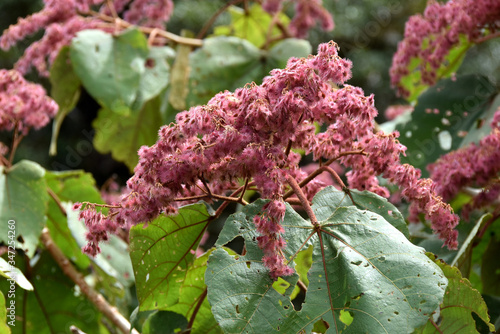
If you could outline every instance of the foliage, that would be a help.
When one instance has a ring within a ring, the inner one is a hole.
[[[267,333],[486,333],[500,330],[500,269],[497,258],[500,247],[500,96],[495,76],[462,63],[473,56],[497,69],[499,57],[477,54],[480,46],[498,40],[500,7],[496,2],[464,0],[429,3],[423,13],[411,16],[391,69],[392,84],[407,101],[387,114],[393,120],[377,125],[374,97],[347,83],[358,64],[342,58],[334,41],[321,41],[316,55],[311,55],[315,41],[305,38],[316,23],[326,32],[334,27],[330,2],[303,0],[232,1],[213,12],[204,25],[175,35],[170,24],[187,5],[167,0],[45,1],[42,9],[5,30],[0,39],[0,46],[5,50],[30,37],[13,70],[0,69],[0,129],[7,135],[0,138],[0,333]],[[54,171],[33,159],[17,159],[27,137],[53,119],[50,147],[45,151],[53,156],[75,108],[83,108],[87,94],[96,102],[97,113],[92,122],[93,135],[77,134],[84,144],[126,165],[130,178],[125,186],[112,180],[96,182],[95,175],[81,170]],[[398,7],[387,4],[374,15],[378,26],[388,27]],[[24,80],[31,67],[51,89]],[[195,18],[183,13],[187,27]],[[210,7],[200,3],[194,14]],[[337,26],[348,37],[348,26]],[[352,44],[367,46],[351,36]],[[347,18],[338,18],[343,25],[351,23]]]

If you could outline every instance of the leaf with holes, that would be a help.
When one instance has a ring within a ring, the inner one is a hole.
[[[337,196],[334,189],[328,188],[317,194],[313,200],[312,208],[320,220],[316,227],[304,219],[288,205],[283,224],[285,231],[283,236],[287,244],[282,254],[294,265],[292,259],[296,253],[313,245],[312,265],[308,273],[309,282],[304,303],[299,311],[295,310],[289,298],[298,280],[297,274],[281,278],[291,284],[283,295],[275,290],[267,268],[262,263],[262,251],[258,248],[256,240],[258,234],[253,223],[253,216],[260,214],[265,201],[259,200],[228,218],[216,244],[218,248],[210,256],[205,279],[208,287],[208,299],[215,317],[225,332],[238,333],[297,333],[301,331],[310,332],[316,323],[325,323],[332,333],[409,333],[423,325],[437,308],[442,300],[447,281],[439,267],[426,256],[423,249],[414,245],[381,215],[387,213],[387,207],[378,212],[376,205],[372,211],[359,209],[353,206],[338,206],[343,202],[333,202],[327,205],[328,197]],[[220,247],[239,236],[244,237],[247,253],[243,256],[232,256]],[[370,196],[365,193],[358,193],[357,201],[371,201]]]
[[[478,290],[473,289],[469,281],[465,278],[463,278],[458,268],[450,266],[440,260],[436,260],[435,256],[431,253],[427,253],[430,259],[434,261],[443,271],[449,282],[441,307],[440,315],[438,320],[439,326],[439,330],[429,321],[423,328],[419,329],[418,333],[430,334],[433,333],[479,333],[476,329],[476,322],[472,316],[472,312],[488,325],[490,331],[492,332],[496,329],[490,322],[487,306]]]
[[[402,161],[421,169],[424,177],[428,175],[426,167],[430,162],[434,162],[442,155],[460,147],[467,133],[472,131],[476,128],[482,127],[491,103],[491,98],[496,94],[496,87],[485,77],[477,75],[458,76],[456,80],[448,79],[440,81],[420,96],[410,121],[404,124],[399,124],[395,127],[401,135],[399,139],[401,143],[407,147],[406,157],[402,157]]]
[[[186,271],[194,259],[193,255],[207,225],[213,214],[212,209],[203,202],[185,206],[180,208],[178,214],[174,216],[161,216],[146,225],[140,224],[131,228],[130,233],[130,254],[136,279],[137,294],[141,311],[152,310],[167,310],[168,307],[177,304],[179,297],[179,290],[186,275]]]

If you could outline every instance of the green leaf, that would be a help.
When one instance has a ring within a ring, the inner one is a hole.
[[[146,69],[146,59],[149,53],[146,37],[138,29],[129,29],[117,36],[98,30],[86,30],[78,32],[76,37],[72,39],[70,54],[74,69],[87,91],[105,108],[118,112],[130,108],[141,90],[141,78],[144,74]]]
[[[165,310],[170,306],[176,304],[179,298],[179,289],[182,284],[182,279],[194,259],[194,253],[204,231],[213,214],[211,208],[204,203],[197,203],[180,208],[178,214],[174,216],[161,216],[146,224],[140,224],[131,228],[129,236],[130,242],[130,255],[136,279],[137,295],[141,311],[152,310]]]
[[[51,155],[57,155],[57,140],[61,125],[67,114],[73,110],[80,96],[81,88],[80,90],[81,84],[80,80],[74,71],[69,56],[70,48],[64,45],[52,65],[50,71],[51,97],[56,101],[59,106],[59,110],[53,122],[52,135],[49,153]]]
[[[35,333],[40,334],[69,333],[69,326],[74,325],[87,333],[99,333],[99,326],[100,312],[81,293],[75,290],[75,285],[61,270],[49,253],[45,251],[33,261],[29,261],[18,252],[16,259],[16,264],[24,273],[29,272],[29,279],[35,291],[16,290],[14,298],[9,301],[14,301],[16,314],[15,323],[11,328],[13,334]],[[0,279],[0,289],[5,295],[9,288],[9,282]]]
[[[178,333],[184,331],[187,327],[188,323],[185,317],[177,313],[168,311],[156,311],[148,317],[143,326],[143,334],[173,334]]]
[[[47,172],[45,178],[48,186],[61,202],[69,202],[73,203],[87,201],[93,203],[103,203],[100,195],[92,175],[83,171],[64,171],[62,172]],[[51,237],[65,255],[81,269],[89,268],[90,262],[88,257],[82,253],[81,248],[73,237],[68,226],[68,219],[65,214],[52,197],[49,203],[47,213],[47,226],[50,231]],[[65,204],[66,211],[73,211],[71,205]]]
[[[45,170],[35,162],[23,160],[10,168],[0,167],[0,219],[3,223],[0,226],[0,240],[7,245],[12,245],[16,248],[23,249],[30,258],[34,255],[38,242],[39,237],[45,224],[45,215],[48,199],[46,184],[44,178]]]
[[[434,162],[442,155],[460,147],[464,136],[473,129],[478,126],[477,121],[488,110],[492,95],[497,91],[487,78],[476,75],[467,75],[458,77],[454,80],[450,79],[442,80],[420,96],[410,121],[404,125],[398,124],[396,128],[400,133],[400,142],[407,147],[406,157],[402,157],[402,161],[421,169],[424,177],[428,175],[426,167],[430,162]]]
[[[489,242],[488,246],[482,257],[481,270],[481,279],[483,288],[482,291],[483,294],[495,295],[500,296],[500,261],[498,261],[498,256],[500,253],[500,240],[498,240],[498,237],[492,237]]]
[[[206,297],[206,287],[204,277],[207,265],[207,260],[212,251],[209,251],[199,257],[190,265],[186,271],[179,289],[179,299],[176,304],[166,309],[185,315],[189,319],[191,318],[196,309],[195,319],[191,328],[191,333],[196,334],[213,334],[222,332],[215,319],[211,311],[211,307]],[[236,254],[229,249],[225,249],[231,254]],[[197,310],[199,303],[201,304]]]
[[[436,76],[438,80],[450,77],[454,73],[458,70],[465,56],[466,52],[473,44],[469,42],[467,37],[461,34],[460,38],[460,42],[452,48],[450,50],[442,63],[440,68],[436,71]],[[410,103],[411,102],[416,100],[422,92],[426,90],[429,86],[422,82],[421,73],[421,69],[424,64],[424,60],[421,58],[413,58],[408,67],[408,74],[401,79],[401,85],[411,93],[407,99]],[[424,48],[428,44],[424,43]]]
[[[442,270],[447,278],[449,283],[442,303],[438,322],[440,330],[439,332],[430,321],[418,332],[423,334],[440,333],[479,333],[476,329],[476,323],[473,318],[472,313],[476,315],[489,326],[490,331],[494,331],[494,327],[490,322],[487,307],[479,292],[471,287],[470,283],[467,279],[462,277],[458,268],[450,266],[440,260],[436,260],[435,256],[431,253],[427,253],[430,259],[434,261]]]
[[[97,150],[102,153],[111,153],[113,158],[118,161],[124,162],[132,172],[138,161],[138,156],[137,152],[141,146],[154,144],[158,138],[157,131],[163,125],[162,118],[160,111],[160,100],[158,97],[147,102],[140,111],[135,111],[129,110],[125,115],[118,113],[106,108],[100,110],[97,117],[93,122],[93,126],[96,131],[94,138],[94,145]]]
[[[410,243],[406,237],[375,211],[361,210],[353,206],[345,207],[335,202],[325,205],[327,199],[337,196],[331,187],[316,194],[312,207],[319,221],[319,227],[315,228],[288,205],[283,224],[285,231],[283,236],[287,243],[283,253],[288,261],[300,250],[313,246],[312,265],[308,273],[309,284],[304,302],[300,311],[296,311],[290,301],[290,296],[298,278],[297,274],[282,278],[290,284],[284,295],[275,290],[267,268],[262,263],[262,251],[258,248],[256,240],[257,234],[252,218],[261,212],[265,201],[259,200],[245,207],[242,212],[233,215],[227,220],[216,244],[218,248],[210,257],[205,279],[208,287],[208,299],[215,317],[225,332],[238,333],[296,333],[301,331],[310,332],[318,321],[326,322],[332,333],[407,333],[423,325],[442,300],[447,281],[438,266],[427,258],[423,249]],[[243,256],[231,256],[220,246],[239,236],[244,237],[247,253]],[[358,202],[365,195],[359,193]],[[379,213],[387,213],[384,207]],[[349,316],[353,318],[348,326]],[[364,202],[372,201],[367,197]]]
[[[27,280],[22,271],[13,265],[11,265],[4,259],[0,257],[0,275],[8,279],[13,279],[17,285],[26,290],[32,291],[33,287],[29,281]],[[7,259],[13,264],[15,263],[15,251],[13,252],[7,252]]]
[[[166,88],[169,83],[170,77],[170,62],[172,62],[175,57],[175,51],[168,46],[158,47],[153,46],[149,49],[149,53],[146,60],[145,71],[141,77],[139,86],[138,97],[132,109],[138,110],[141,109],[144,103],[156,97]]]
[[[241,8],[236,6],[230,6],[228,10],[231,17],[231,23],[228,25],[222,25],[214,28],[214,35],[218,36],[225,35],[234,36],[248,41],[260,49],[265,44],[267,39],[271,39],[281,36],[282,33],[275,24],[268,37],[269,27],[273,19],[272,15],[262,9],[261,5],[254,3],[249,8],[248,12]],[[278,14],[278,19],[283,25],[287,26],[290,20],[284,13]]]
[[[191,53],[190,58],[191,67],[187,100],[188,107],[207,103],[215,94],[225,90],[231,91],[248,83],[253,82],[260,83],[264,76],[268,75],[269,71],[277,66],[284,66],[290,57],[302,57],[308,55],[311,48],[308,42],[294,39],[286,40],[279,42],[267,53],[258,49],[248,41],[234,37],[227,37],[222,36],[205,39],[202,47]]]

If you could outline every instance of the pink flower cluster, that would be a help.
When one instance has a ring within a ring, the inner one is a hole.
[[[18,20],[17,24],[11,26],[5,30],[0,38],[0,46],[3,50],[7,50],[18,42],[40,30],[45,29],[44,35],[40,40],[33,43],[26,49],[24,55],[15,63],[15,68],[25,75],[33,65],[42,76],[49,76],[48,67],[54,60],[63,46],[68,45],[79,31],[87,29],[100,29],[110,32],[114,29],[95,16],[82,16],[90,13],[91,6],[97,6],[102,4],[104,0],[44,0],[44,8],[39,12]],[[123,13],[124,18],[135,24],[156,27],[163,27],[173,11],[173,4],[171,0],[116,0],[114,4],[119,13]],[[102,5],[100,11],[104,13],[109,13],[108,5]]]
[[[416,58],[422,61],[418,69],[421,73],[422,82],[432,86],[436,80],[436,72],[442,65],[451,48],[459,44],[460,36],[465,36],[468,40],[473,42],[487,34],[493,34],[499,31],[500,25],[500,2],[496,0],[455,0],[444,3],[430,0],[423,15],[416,15],[411,17],[406,24],[404,39],[399,45],[390,70],[391,80],[392,85],[398,88],[400,95],[408,96],[408,92],[400,83],[402,79],[409,74],[409,63]]]
[[[436,182],[436,190],[445,200],[449,200],[456,196],[465,187],[476,187],[483,188],[483,191],[476,195],[468,206],[464,207],[463,213],[466,219],[470,210],[488,205],[498,198],[500,194],[500,186],[498,182],[498,174],[500,171],[500,109],[495,114],[491,125],[492,129],[491,133],[480,140],[479,144],[473,143],[468,146],[442,156],[438,161],[428,166],[430,177]]]
[[[130,191],[115,208],[110,209],[106,218],[98,217],[103,225],[126,226],[151,220],[163,212],[174,212],[177,205],[176,199],[203,193],[224,194],[233,188],[235,181],[249,179],[262,197],[272,200],[261,217],[255,218],[255,223],[262,236],[258,241],[265,254],[265,262],[274,277],[290,273],[280,252],[285,243],[281,236],[282,228],[279,224],[283,216],[283,196],[288,187],[287,176],[291,175],[299,182],[308,175],[298,167],[302,157],[289,148],[301,149],[313,154],[313,160],[336,159],[345,167],[350,169],[348,179],[351,187],[370,190],[388,196],[387,190],[379,186],[376,176],[381,175],[402,186],[405,196],[419,202],[419,206],[427,212],[438,231],[443,229],[443,235],[451,234],[453,224],[444,223],[439,218],[459,219],[448,210],[448,217],[436,209],[439,205],[448,209],[433,192],[431,180],[418,180],[419,173],[410,166],[400,164],[399,156],[406,149],[396,140],[398,133],[386,135],[374,132],[374,118],[377,114],[372,96],[366,97],[360,88],[342,84],[351,77],[351,62],[339,57],[336,44],[331,42],[319,46],[317,55],[299,59],[291,57],[286,68],[273,70],[261,85],[249,84],[233,93],[226,91],[218,94],[205,105],[194,107],[177,115],[176,123],[160,128],[158,142],[150,147],[142,147],[139,151],[140,160],[127,184]],[[96,236],[88,236],[93,253],[102,235],[98,229]],[[305,191],[310,199],[321,188],[316,185]],[[325,132],[316,133],[315,122],[328,125]],[[92,208],[88,208],[85,217],[93,222]],[[354,151],[365,154],[345,154]],[[454,245],[451,239],[448,245]]]
[[[322,0],[294,0],[296,4],[295,7],[295,14],[289,26],[290,33],[297,38],[306,38],[309,30],[316,25],[316,22],[320,22],[322,30],[329,31],[334,29],[334,22],[331,15],[322,5]],[[282,6],[283,0],[266,0],[263,4],[263,9],[272,14],[273,14],[281,10]]]
[[[0,130],[12,130],[15,128],[24,135],[32,128],[39,129],[45,126],[58,112],[58,107],[57,103],[47,96],[45,90],[40,85],[28,82],[23,77],[17,70],[10,70],[0,69]]]
[[[408,111],[412,112],[413,111],[413,107],[409,105],[392,105],[387,108],[384,113],[385,118],[389,121],[392,120]]]

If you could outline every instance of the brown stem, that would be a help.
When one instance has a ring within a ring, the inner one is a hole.
[[[314,213],[305,195],[299,185],[296,181],[292,176],[288,175],[287,180],[289,184],[290,185],[300,201],[302,206],[306,212],[310,219],[312,225],[317,226],[318,224],[317,218],[316,218]]]
[[[319,169],[329,165],[340,158],[340,157],[350,155],[355,155],[359,154],[366,155],[366,153],[361,150],[362,151],[349,151],[340,153],[339,155],[327,161],[318,169],[313,172],[307,177],[299,183],[300,187],[302,187],[308,183],[325,170],[323,170]],[[293,191],[291,190],[284,194],[283,199],[285,199],[293,195]]]
[[[429,321],[439,333],[443,334],[443,333],[439,327],[433,320],[434,319],[430,318]]]
[[[475,44],[479,44],[489,40],[492,39],[497,38],[495,37],[500,37],[500,31],[497,32],[480,38],[479,38],[473,41]]]
[[[189,38],[180,36],[167,31],[149,27],[135,26],[138,30],[146,34],[156,33],[159,36],[163,37],[176,43],[181,44],[188,45],[196,47],[202,46],[203,42],[201,39]],[[117,25],[124,29],[134,26],[128,22],[123,20],[119,18],[116,19],[110,16],[98,12],[92,11],[87,12],[89,13],[82,13],[85,14],[90,15],[100,19],[105,22]]]
[[[67,213],[65,208],[63,207],[61,202],[59,198],[53,191],[51,188],[47,187],[47,191],[48,193],[53,199],[58,207],[65,217],[67,217]]]
[[[289,199],[284,200],[291,205],[301,205],[301,203],[299,199],[291,198],[287,198]]]
[[[307,293],[307,287],[304,282],[303,282],[299,279],[297,282],[297,286],[305,293]]]
[[[203,39],[208,30],[213,24],[218,17],[220,15],[228,8],[231,6],[241,2],[245,0],[233,0],[227,3],[216,12],[205,24],[200,31],[197,36],[198,39]]]
[[[14,158],[15,153],[17,148],[24,136],[21,134],[19,134],[18,127],[18,121],[16,121],[14,127],[14,132],[12,144],[9,159],[9,166],[11,166]]]
[[[249,180],[248,176],[245,180],[245,182],[243,188],[239,197],[239,200],[242,201],[243,201],[243,198],[247,189],[249,181]]]
[[[191,333],[191,330],[197,314],[203,302],[207,295],[207,288],[206,286],[203,292],[202,292],[196,305],[191,316],[188,324],[186,333],[188,334]]]
[[[130,324],[124,316],[120,314],[118,310],[107,302],[105,298],[86,283],[81,273],[79,273],[54,242],[51,237],[48,228],[45,227],[42,232],[41,237],[42,242],[50,253],[65,275],[69,277],[80,289],[83,294],[87,297],[89,301],[93,303],[100,312],[125,334],[133,333],[136,334],[140,334],[134,329],[131,330]]]

